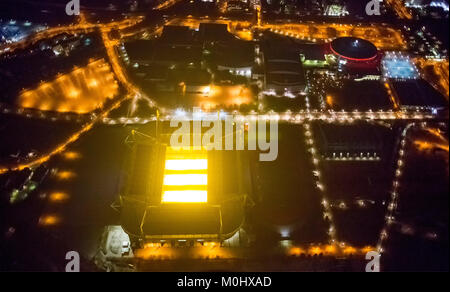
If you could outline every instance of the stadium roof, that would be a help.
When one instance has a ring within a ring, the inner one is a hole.
[[[193,43],[194,39],[194,34],[192,30],[190,30],[190,28],[186,26],[164,26],[162,35],[158,40],[162,43],[174,45],[190,45]]]
[[[243,67],[252,66],[254,62],[254,47],[253,43],[245,41],[239,40],[234,40],[229,42],[222,42],[215,44],[212,50],[214,54],[214,59],[218,65],[229,67]]]
[[[397,81],[392,81],[392,86],[397,96],[401,106],[412,107],[421,107],[448,108],[448,103],[443,96],[426,81],[422,79],[417,80]]]
[[[343,110],[348,111],[352,111],[357,110],[361,111],[376,110],[387,110],[394,109],[384,84],[379,80],[365,80],[361,81],[347,80],[343,82],[342,87],[332,88],[327,90],[327,105],[334,110],[339,111]]]
[[[342,37],[334,40],[331,44],[331,49],[335,54],[347,59],[358,61],[372,60],[376,58],[378,50],[375,45],[368,41],[363,39],[351,37]]]
[[[230,168],[236,169],[236,157],[239,153],[221,151],[189,150],[177,150],[158,143],[149,141],[143,142],[138,141],[132,145],[130,156],[127,161],[125,183],[121,196],[122,209],[121,214],[121,223],[124,230],[133,238],[151,240],[190,239],[219,240],[229,238],[238,230],[243,221],[244,215],[243,209],[245,196],[239,193],[239,178],[235,172],[224,171]]]
[[[200,23],[199,29],[201,41],[229,41],[235,39],[235,38],[232,34],[228,32],[228,28],[227,24],[209,23]]]

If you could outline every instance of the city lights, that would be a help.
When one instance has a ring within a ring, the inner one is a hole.
[[[114,82],[114,78],[110,78],[112,74],[108,64],[102,60],[92,61],[87,67],[74,70],[71,74],[63,75],[49,83],[45,83],[36,89],[23,92],[19,99],[19,103],[22,107],[39,109],[43,111],[49,111],[72,112],[83,114],[90,112],[101,107],[106,100],[113,98],[118,94],[118,85]],[[95,78],[95,83],[100,84],[98,88],[90,86],[93,81],[88,81]]]
[[[69,199],[69,195],[63,192],[54,192],[50,194],[49,199],[51,201],[57,203],[67,201]]]
[[[345,37],[355,37],[365,39],[371,42],[377,46],[377,48],[387,50],[405,50],[407,46],[402,33],[392,28],[374,25],[370,26],[358,26],[342,24],[332,24],[334,23],[322,24],[318,23],[314,24],[310,24],[304,23],[300,24],[292,23],[277,25],[269,24],[265,26],[275,33],[287,35],[292,35],[292,37],[308,41],[325,43],[336,38]]]
[[[367,19],[346,1],[275,1],[171,0],[112,2],[102,9],[95,0],[81,4],[81,14],[61,22],[54,12],[65,7],[45,3],[30,14],[24,8],[25,20],[17,15],[20,9],[6,10],[0,24],[0,86],[5,91],[0,104],[0,130],[3,140],[0,161],[0,189],[5,192],[0,228],[6,256],[0,268],[64,270],[64,251],[72,251],[82,259],[82,269],[96,271],[342,271],[372,271],[395,271],[405,269],[442,270],[446,268],[448,211],[448,128],[449,62],[445,30],[438,26],[448,22],[448,4],[440,0],[430,2],[390,0],[381,3],[380,16]],[[413,252],[414,256],[406,263],[401,260]],[[27,0],[16,5],[31,5]]]
[[[55,215],[43,215],[39,220],[39,224],[43,226],[53,226],[58,224],[61,222],[61,218],[59,216]]]

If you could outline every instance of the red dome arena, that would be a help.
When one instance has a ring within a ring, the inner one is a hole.
[[[378,74],[382,54],[375,45],[368,41],[363,39],[352,37],[344,37],[336,39],[329,44],[328,49],[330,54],[335,56],[338,62],[340,70],[352,74]]]
[[[331,51],[336,55],[342,58],[347,59],[353,61],[370,61],[376,59],[378,55],[378,50],[375,45],[368,41],[363,39],[351,37],[343,37],[334,40],[330,45]]]

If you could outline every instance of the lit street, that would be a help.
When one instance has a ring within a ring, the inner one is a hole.
[[[106,5],[98,0],[82,1],[80,15],[65,15],[65,4],[20,2],[21,11],[12,8],[13,1],[0,4],[0,184],[0,271],[165,272],[347,272],[448,271],[448,199],[449,151],[448,120],[449,90],[448,27],[448,6],[448,1],[382,1],[379,15],[366,15],[365,2],[348,0],[326,1],[228,1],[204,0],[112,1]],[[76,255],[68,265],[69,254]]]

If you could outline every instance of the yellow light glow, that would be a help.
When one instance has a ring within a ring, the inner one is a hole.
[[[303,254],[305,254],[305,252],[302,248],[298,247],[294,247],[289,250],[289,254],[295,256],[299,256]]]
[[[188,185],[203,186],[207,185],[207,174],[172,174],[168,175],[165,175],[164,180],[164,185],[167,186],[186,186]]]
[[[209,95],[211,92],[211,87],[209,86],[207,86],[202,89],[202,93],[205,95]]]
[[[318,255],[322,253],[322,249],[318,246],[313,246],[315,247],[311,247],[309,250],[309,253],[312,255]]]
[[[337,249],[335,245],[327,245],[325,248],[325,252],[331,254],[335,254],[337,251]]]
[[[95,61],[91,61],[88,65],[61,76],[49,82],[43,84],[34,90],[30,89],[23,92],[19,97],[18,103],[21,107],[38,109],[42,111],[75,112],[73,113],[85,114],[103,106],[107,100],[117,96],[118,92],[118,88],[109,66],[103,58]]]
[[[98,84],[97,80],[93,79],[95,80],[92,80],[89,84],[90,87],[97,87],[98,85]]]
[[[68,180],[73,178],[77,175],[73,172],[69,171],[59,171],[56,175],[58,179],[63,180]]]
[[[358,251],[353,247],[349,246],[347,247],[343,250],[344,254],[354,254]]]
[[[50,201],[55,202],[62,202],[68,200],[69,196],[65,193],[59,192],[55,192],[50,195]]]
[[[40,216],[39,223],[40,225],[45,226],[50,226],[58,224],[61,220],[60,217],[59,217],[55,215],[45,215],[41,217]]]
[[[166,191],[163,193],[162,202],[165,203],[206,203],[207,201],[207,191],[181,190],[183,191]]]
[[[361,250],[363,254],[367,254],[369,252],[377,250],[376,249],[376,248],[371,246],[367,246],[363,248],[361,249],[363,250]]]
[[[70,160],[75,160],[80,158],[81,157],[80,153],[71,151],[67,152],[66,151],[63,155],[65,159]]]
[[[71,90],[68,95],[69,98],[76,98],[80,95],[79,91],[75,90]]]
[[[364,25],[356,26],[351,24],[329,23],[316,23],[312,24],[306,23],[281,23],[279,24],[263,24],[264,28],[270,29],[276,33],[284,35],[292,35],[299,39],[303,39],[315,42],[328,42],[333,39],[340,37],[357,37],[365,39],[375,44],[379,49],[386,50],[403,50],[407,49],[407,44],[401,31],[394,28],[378,25]]]
[[[188,170],[206,170],[208,165],[207,160],[208,159],[186,159],[184,160],[166,160],[165,167],[166,170],[173,170],[177,171]]]
[[[162,203],[207,203],[207,191],[208,177],[207,172],[208,166],[207,155],[204,149],[199,150],[189,149],[181,149],[169,147],[166,152],[165,172],[164,173],[162,199]]]

